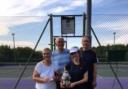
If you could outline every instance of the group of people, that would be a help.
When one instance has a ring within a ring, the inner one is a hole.
[[[44,48],[42,53],[43,55],[43,57],[41,61],[37,63],[34,69],[32,77],[35,82],[36,82],[35,87],[37,89],[94,89],[96,86],[96,65],[97,61],[96,54],[90,47],[90,40],[88,36],[84,36],[81,41],[82,45],[83,46],[79,49],[80,48],[76,47],[75,46],[70,49],[69,50],[64,48],[64,39],[61,37],[57,37],[55,40],[55,44],[57,48],[55,51],[51,52],[52,51],[48,48]],[[71,77],[70,82],[71,83],[67,86],[64,86],[62,83],[61,78],[65,67]]]

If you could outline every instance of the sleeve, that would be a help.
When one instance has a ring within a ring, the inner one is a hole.
[[[88,71],[88,67],[85,63],[85,65],[83,65],[83,71],[84,73]]]
[[[68,70],[69,72],[70,68],[70,65],[72,64],[68,63],[65,67],[67,71]]]
[[[35,69],[40,75],[41,72],[40,67],[40,63],[37,63],[35,67]]]
[[[93,56],[92,61],[92,63],[97,63],[97,59],[96,54],[93,50],[92,53],[92,58]]]

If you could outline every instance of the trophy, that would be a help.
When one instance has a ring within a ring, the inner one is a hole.
[[[65,67],[64,66],[64,71],[61,78],[62,82],[62,85],[66,87],[68,87],[70,84],[70,80],[71,78],[68,71],[67,71]]]

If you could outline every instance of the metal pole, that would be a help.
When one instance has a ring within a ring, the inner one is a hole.
[[[50,45],[51,43],[50,47],[51,45],[51,50],[53,50],[53,44],[54,46],[53,41],[53,21],[52,14],[50,14]]]
[[[55,43],[55,36],[53,39],[54,44],[53,42],[54,46],[54,50],[56,50]]]
[[[15,49],[15,33],[12,33],[13,41],[13,50],[14,60],[16,64],[16,60]]]
[[[15,37],[14,39],[15,33],[12,33],[13,41],[13,49],[15,49]]]
[[[83,13],[83,36],[85,36],[85,13]]]
[[[86,22],[86,26],[85,35],[89,37],[90,39],[90,43],[91,41],[91,12],[92,0],[87,0],[87,9]]]
[[[52,18],[53,17],[57,17],[68,16],[79,16],[77,17],[82,16],[84,15],[80,14],[78,15],[52,15]],[[51,15],[51,14],[49,15],[47,16],[51,16]]]
[[[116,32],[113,32],[114,38],[114,46],[115,44],[115,38]]]
[[[91,26],[91,30],[98,43],[100,47],[101,45],[101,44],[99,40],[98,39],[98,38],[95,33],[92,27]]]

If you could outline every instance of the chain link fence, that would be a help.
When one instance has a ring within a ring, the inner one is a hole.
[[[128,24],[127,26],[128,20],[128,15],[112,14],[96,14],[98,15],[93,15],[92,18],[92,26],[97,36],[101,43],[101,45],[114,45],[119,44],[128,45]],[[93,44],[94,45],[96,45],[95,40]]]

